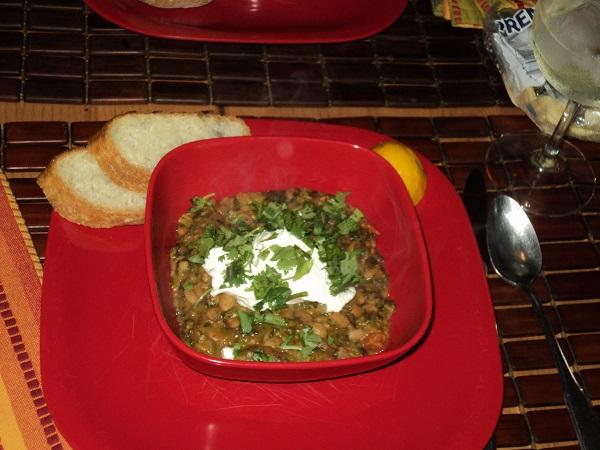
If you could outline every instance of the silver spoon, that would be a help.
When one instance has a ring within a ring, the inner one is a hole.
[[[576,380],[556,339],[553,331],[544,313],[542,305],[532,289],[533,282],[540,273],[542,266],[542,256],[538,238],[532,225],[522,207],[510,197],[501,194],[492,201],[487,218],[487,245],[491,264],[496,272],[506,281],[523,289],[530,298],[552,352],[562,385],[564,398],[582,450],[600,450],[600,420],[591,407],[581,387]]]

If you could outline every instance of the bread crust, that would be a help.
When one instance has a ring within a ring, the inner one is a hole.
[[[56,173],[56,165],[60,159],[70,152],[66,151],[54,158],[47,168],[37,179],[37,183],[42,189],[53,208],[63,217],[72,222],[94,228],[107,228],[122,225],[140,224],[144,222],[144,209],[138,210],[116,210],[97,206],[75,193]]]
[[[126,159],[122,157],[117,147],[110,138],[107,131],[112,121],[105,125],[96,135],[92,137],[88,143],[87,149],[94,155],[100,167],[111,180],[116,184],[124,188],[141,193],[146,193],[151,173],[151,172],[137,166],[130,164]]]
[[[109,137],[109,131],[112,125],[122,117],[127,115],[166,114],[177,116],[185,116],[194,115],[199,117],[208,116],[224,124],[231,123],[243,127],[245,131],[245,135],[250,135],[250,129],[242,119],[214,114],[195,113],[167,112],[144,113],[128,112],[116,116],[104,125],[95,135],[91,137],[88,143],[87,148],[95,157],[102,170],[109,176],[114,183],[124,188],[144,194],[147,190],[152,171],[135,165],[130,163],[127,159],[123,157],[117,146]]]
[[[160,8],[189,8],[203,6],[211,2],[213,0],[140,0],[149,5],[154,6]]]

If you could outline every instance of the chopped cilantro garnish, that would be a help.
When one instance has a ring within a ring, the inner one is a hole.
[[[188,291],[193,289],[195,287],[195,283],[190,281],[187,281],[183,283],[182,286],[184,290],[184,291]]]
[[[286,325],[286,322],[284,318],[278,314],[270,312],[268,312],[261,314],[257,312],[255,315],[255,319],[256,321],[259,317],[262,322],[273,325],[282,327]]]
[[[267,242],[267,241],[275,239],[277,237],[277,233],[274,232],[261,239],[261,242]]]
[[[308,274],[312,268],[313,264],[313,263],[312,259],[304,259],[302,260],[301,260],[296,269],[293,279],[294,281],[298,280]]]
[[[258,258],[264,261],[265,260],[269,257],[270,252],[269,248],[264,248],[266,249],[261,250],[258,255]]]
[[[298,214],[302,219],[307,220],[315,218],[316,216],[315,206],[311,203],[307,203],[303,205],[303,206],[298,212]]]
[[[253,292],[258,302],[253,308],[257,311],[261,311],[265,305],[267,309],[275,310],[280,309],[285,307],[288,301],[299,296],[306,295],[306,292],[296,294],[292,294],[287,281],[284,280],[279,272],[272,267],[268,266],[264,270],[253,277],[250,288]]]
[[[237,217],[233,223],[234,230],[238,233],[244,233],[250,231],[250,226],[242,219],[243,218]]]
[[[325,228],[324,222],[325,224],[324,214],[317,214],[314,219],[313,227],[312,232],[315,236],[322,236],[324,232]]]
[[[264,362],[275,362],[279,361],[279,359],[273,355],[271,355],[259,350],[254,350],[252,353],[252,359],[253,361]]]
[[[235,342],[233,345],[233,353],[234,359],[238,355],[241,349],[241,343],[239,342]]]
[[[203,264],[205,260],[205,256],[199,254],[195,254],[193,255],[192,255],[187,258],[190,262],[199,264]]]
[[[323,205],[323,209],[330,217],[334,219],[341,220],[345,217],[346,213],[346,197],[350,194],[346,192],[337,192],[335,196],[327,200]]]
[[[356,252],[344,252],[344,257],[340,264],[340,270],[341,274],[345,277],[350,277],[355,275],[358,269],[357,257]]]
[[[226,267],[223,286],[240,286],[245,282],[246,278],[246,273],[243,261],[239,260],[234,260]]]
[[[253,329],[253,325],[256,323],[264,323],[280,327],[286,326],[286,322],[284,318],[278,314],[268,311],[264,313],[260,312],[261,311],[250,312],[240,309],[238,313],[240,320],[240,326],[243,334],[247,334],[251,333]]]
[[[285,286],[278,286],[269,288],[264,298],[260,299],[254,308],[260,311],[265,304],[268,309],[277,310],[285,307],[292,294],[291,290],[286,284]]]
[[[205,196],[201,197],[193,197],[191,201],[192,202],[192,206],[189,211],[193,213],[197,212],[210,206],[215,206],[214,193],[210,193]]]
[[[285,272],[291,271],[293,269],[298,265],[297,260],[300,256],[301,259],[303,252],[298,248],[292,245],[283,247],[279,245],[274,245],[269,248],[274,253],[270,259],[277,262],[277,267]]]
[[[188,257],[188,261],[199,264],[203,264],[211,249],[223,241],[223,233],[218,229],[211,225],[209,225],[204,230],[200,238],[197,239],[193,244],[192,249],[193,253]]]
[[[221,260],[228,262],[224,277],[223,287],[239,286],[249,282],[258,302],[254,309],[260,311],[264,308],[274,310],[285,307],[286,302],[298,295],[292,293],[286,280],[298,280],[310,272],[313,262],[309,253],[296,246],[285,246],[273,245],[256,255],[264,261],[270,258],[276,264],[277,270],[269,267],[250,279],[248,272],[250,263],[254,257],[253,242],[257,235],[265,231],[285,229],[305,243],[310,248],[316,248],[320,258],[326,265],[333,296],[360,280],[356,253],[345,251],[340,244],[340,239],[352,239],[352,233],[359,231],[363,213],[359,210],[350,208],[346,202],[347,192],[339,192],[333,196],[326,199],[318,206],[309,202],[296,209],[286,203],[284,197],[253,204],[255,221],[254,230],[242,217],[235,217],[230,225],[208,225],[197,240],[189,244],[184,254],[187,260],[193,263],[203,264],[211,248],[222,247],[225,252]],[[191,213],[215,206],[214,193],[203,197],[193,197]],[[262,241],[271,239],[276,235],[272,233]],[[285,279],[278,270],[284,273]]]
[[[339,266],[333,266],[333,270],[329,274],[332,285],[330,289],[333,295],[335,295],[350,286],[357,283],[360,279],[360,275],[358,271],[358,265],[356,252],[344,252],[343,257],[339,262]]]
[[[286,287],[287,285],[282,278],[280,273],[274,268],[267,266],[264,270],[253,277],[251,284],[251,289],[254,293],[257,299],[264,299],[267,297],[269,290],[279,287]]]
[[[247,277],[246,268],[253,256],[253,241],[259,229],[255,229],[243,234],[233,234],[231,238],[222,246],[227,256],[230,261],[226,269],[224,279],[224,286],[239,286],[245,283]]]
[[[295,337],[292,335],[288,335],[283,343],[282,343],[280,348],[284,350],[301,350],[303,346],[295,344],[290,344],[291,340]]]
[[[244,234],[237,234],[232,237],[223,247],[226,252],[231,260],[240,259],[244,259],[249,260],[252,254],[252,243],[254,239],[254,233],[246,233]]]
[[[363,215],[361,211],[356,208],[351,215],[347,217],[338,224],[338,228],[341,234],[346,235],[350,233],[359,229],[359,222]]]
[[[320,336],[312,332],[311,328],[306,327],[300,331],[300,337],[303,343],[303,347],[300,351],[301,356],[305,358],[312,353],[317,346],[323,341]]]
[[[312,260],[309,254],[308,254],[297,246],[287,246],[283,247],[278,245],[273,245],[270,248],[273,253],[271,260],[276,261],[278,268],[286,273],[295,270],[292,279],[297,280],[301,278],[311,270],[312,266]]]
[[[276,229],[283,228],[285,219],[284,210],[286,209],[286,205],[283,203],[271,202],[267,202],[258,212],[258,219],[262,221],[266,225],[268,229]]]
[[[298,292],[291,295],[290,296],[288,300],[288,301],[291,300],[298,298],[305,297],[309,294],[308,293],[307,291],[300,291],[302,292]]]
[[[225,226],[224,225],[220,225],[218,229],[217,235],[219,238],[218,245],[221,246],[232,238],[233,234],[233,231]]]
[[[253,316],[252,314],[240,309],[238,312],[238,314],[240,321],[240,325],[242,333],[247,334],[248,334],[252,331],[253,323]]]
[[[198,251],[198,254],[203,255],[206,257],[211,249],[215,246],[215,241],[213,237],[207,236],[202,236],[196,243],[196,247]]]

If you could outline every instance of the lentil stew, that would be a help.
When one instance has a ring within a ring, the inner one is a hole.
[[[377,232],[360,211],[346,203],[347,193],[328,194],[308,189],[289,189],[266,192],[242,193],[216,201],[212,195],[192,198],[192,207],[180,218],[177,230],[177,241],[171,252],[171,286],[182,340],[194,350],[216,357],[255,361],[319,361],[356,357],[383,352],[388,339],[391,317],[395,307],[388,294],[388,282],[382,259],[376,247]],[[299,301],[308,293],[292,291],[290,279],[303,278],[315,263],[309,256],[310,249],[324,261],[331,295],[354,294],[339,310],[319,301]],[[247,270],[251,260],[256,258],[252,245],[261,234],[273,234],[285,229],[307,246],[304,250],[298,246],[272,246],[269,254],[261,252],[261,259],[270,259],[273,264],[252,277]],[[223,249],[219,260],[226,263],[222,288],[233,288],[247,283],[255,298],[255,303],[249,304],[225,289],[216,289],[205,265],[214,249]]]

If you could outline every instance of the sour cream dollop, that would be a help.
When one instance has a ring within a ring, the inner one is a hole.
[[[245,283],[238,286],[231,286],[223,287],[227,265],[231,263],[222,247],[215,247],[210,250],[203,265],[204,270],[212,277],[211,295],[215,296],[221,293],[227,293],[234,296],[239,304],[252,309],[259,302],[251,288],[251,278],[264,270],[269,265],[285,278],[289,278],[288,283],[293,294],[297,293],[306,292],[304,296],[290,300],[288,304],[297,303],[303,301],[310,301],[322,303],[326,305],[327,312],[338,312],[356,295],[355,287],[350,287],[335,295],[330,294],[331,283],[326,270],[326,265],[319,257],[317,249],[312,249],[295,236],[285,229],[273,231],[264,231],[257,235],[253,241],[252,246],[253,258],[247,270],[248,276]],[[267,257],[260,258],[259,254],[274,245],[282,247],[296,246],[311,256],[312,266],[309,272],[297,280],[291,279],[293,273],[280,270],[271,258],[272,250]]]

